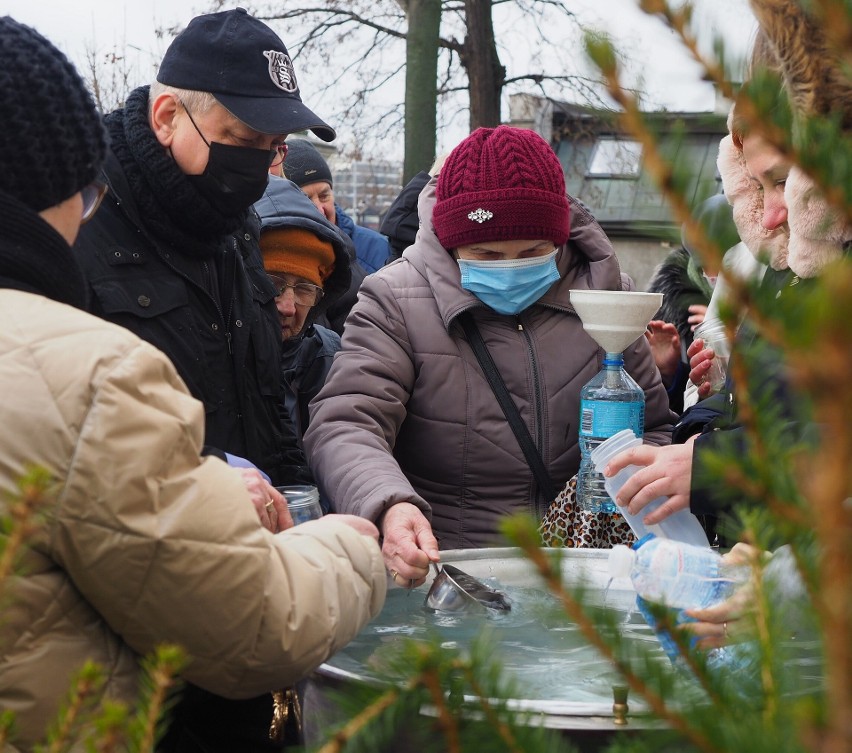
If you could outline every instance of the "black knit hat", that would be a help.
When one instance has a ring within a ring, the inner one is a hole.
[[[288,151],[283,164],[284,173],[286,177],[300,187],[322,181],[326,182],[333,187],[332,175],[328,164],[315,146],[305,139],[293,139],[287,141]]]
[[[89,184],[98,174],[106,152],[106,138],[103,123],[92,98],[80,76],[62,52],[35,30],[7,16],[0,19],[0,112],[3,118],[3,135],[0,139],[0,190],[13,196],[34,210],[41,211],[64,201]]]

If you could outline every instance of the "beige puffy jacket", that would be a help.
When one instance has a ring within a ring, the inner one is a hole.
[[[44,465],[57,480],[57,490],[45,510],[46,519],[23,563],[25,571],[14,579],[11,601],[4,601],[0,629],[0,708],[17,713],[17,731],[8,750],[29,750],[41,740],[69,686],[69,677],[89,658],[101,663],[107,671],[106,696],[128,700],[135,698],[139,656],[165,640],[181,644],[191,657],[185,679],[220,696],[251,697],[295,682],[348,642],[382,607],[387,579],[379,550],[373,540],[340,523],[318,520],[274,537],[260,527],[239,473],[216,458],[199,459],[204,417],[202,405],[190,396],[165,355],[125,330],[42,296],[0,289],[0,392],[3,396],[3,440],[0,455],[0,509],[30,463]]]

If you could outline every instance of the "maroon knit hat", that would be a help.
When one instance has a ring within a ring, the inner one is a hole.
[[[447,250],[470,244],[506,240],[551,240],[558,245],[565,243],[569,235],[569,210],[562,167],[555,153],[543,138],[531,130],[504,126],[493,128],[479,128],[458,145],[448,156],[441,168],[436,187],[437,200],[433,212],[432,222],[439,241]]]

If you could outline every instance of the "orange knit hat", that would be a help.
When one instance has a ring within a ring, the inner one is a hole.
[[[320,286],[334,269],[334,250],[331,243],[323,240],[310,230],[293,227],[272,227],[261,232],[260,243],[264,266],[267,272],[289,274],[300,277]]]

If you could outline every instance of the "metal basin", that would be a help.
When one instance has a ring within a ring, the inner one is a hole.
[[[512,603],[512,611],[483,610],[443,616],[424,607],[424,596],[432,588],[434,576],[413,592],[391,589],[383,612],[347,647],[318,668],[307,682],[304,703],[306,743],[312,745],[325,741],[330,725],[344,721],[336,711],[332,696],[364,684],[387,685],[387,680],[376,673],[372,657],[384,644],[424,633],[425,627],[438,629],[441,636],[463,648],[466,641],[486,628],[496,628],[509,650],[520,643],[530,653],[509,656],[507,663],[518,676],[521,689],[528,679],[546,675],[547,685],[509,703],[515,708],[536,713],[543,726],[561,730],[584,750],[592,750],[621,728],[613,712],[613,689],[620,682],[605,660],[594,652],[561,610],[552,610],[544,620],[535,610],[548,595],[533,565],[515,548],[442,551],[442,564],[454,564],[474,578],[506,591]],[[625,579],[608,588],[607,550],[565,550],[561,553],[563,577],[566,582],[585,582],[592,598],[632,615],[636,594]],[[640,699],[629,698],[629,729],[656,727],[656,723],[641,714],[647,710]],[[652,648],[658,643],[639,615],[629,618],[629,627]],[[408,608],[409,621],[393,619],[393,611]],[[519,589],[522,599],[516,600],[512,589]],[[396,750],[411,749],[400,743]],[[667,661],[660,650],[660,661]]]

